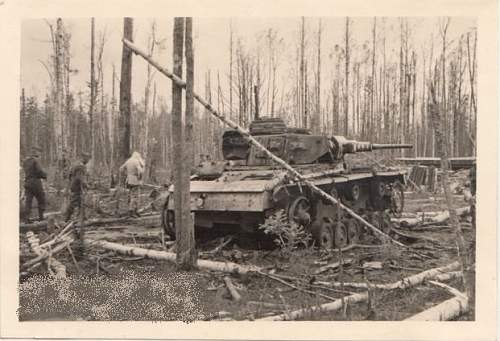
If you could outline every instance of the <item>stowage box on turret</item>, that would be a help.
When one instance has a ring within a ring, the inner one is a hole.
[[[357,243],[363,236],[363,230],[358,221],[345,214],[338,214],[336,206],[321,199],[305,185],[291,180],[286,170],[277,165],[264,153],[249,143],[236,130],[228,130],[223,135],[222,148],[224,161],[206,161],[197,166],[196,174],[191,181],[191,206],[197,227],[211,228],[218,225],[231,226],[251,232],[268,217],[278,210],[285,210],[289,219],[301,224],[311,232],[317,245],[328,248],[342,247],[350,243]],[[389,213],[401,213],[404,203],[404,171],[387,168],[355,167],[349,164],[344,156],[351,153],[368,152],[381,149],[411,148],[411,145],[397,144],[377,144],[349,140],[341,136],[312,135],[307,129],[287,127],[280,118],[262,118],[251,123],[249,131],[254,138],[274,154],[285,161],[323,190],[332,195],[376,226],[383,229]],[[175,238],[175,224],[173,195],[169,195],[162,210],[162,226],[169,235]],[[168,192],[175,191],[172,185]]]

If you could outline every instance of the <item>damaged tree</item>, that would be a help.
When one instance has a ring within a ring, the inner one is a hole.
[[[186,71],[187,75],[186,92],[186,111],[183,125],[182,118],[182,86],[173,82],[172,87],[172,120],[174,148],[173,153],[174,159],[181,161],[175,163],[174,172],[174,201],[176,224],[180,227],[176,229],[177,251],[177,266],[183,270],[191,270],[196,264],[196,253],[194,239],[194,224],[190,209],[190,169],[193,162],[192,155],[192,142],[193,128],[192,124],[194,103],[193,94],[193,79],[194,81],[192,38],[192,19],[175,18],[174,22],[173,43],[173,55],[174,75],[182,77],[184,32],[186,35]]]
[[[121,77],[120,80],[120,101],[119,108],[120,112],[119,119],[119,141],[120,145],[119,152],[119,161],[117,164],[122,165],[130,156],[130,144],[131,122],[131,94],[132,72],[132,51],[124,45],[122,52]],[[128,40],[133,41],[133,18],[124,18],[123,37]]]

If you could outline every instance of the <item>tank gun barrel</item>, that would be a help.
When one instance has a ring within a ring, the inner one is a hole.
[[[409,144],[371,144],[372,148],[372,150],[391,149],[412,149],[413,147],[413,145]]]
[[[335,147],[335,152],[339,159],[342,155],[363,152],[370,152],[374,150],[393,149],[409,149],[414,147],[410,144],[380,144],[363,141],[349,140],[342,136],[333,136],[332,140],[333,140]]]

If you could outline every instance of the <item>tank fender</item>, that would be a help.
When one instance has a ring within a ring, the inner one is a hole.
[[[294,183],[292,184],[287,184],[281,185],[277,187],[273,190],[272,197],[273,201],[278,205],[282,203],[287,204],[290,199],[299,196],[304,196],[310,198],[314,196],[311,190],[307,185],[298,183]]]

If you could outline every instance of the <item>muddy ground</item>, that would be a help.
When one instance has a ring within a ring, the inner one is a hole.
[[[220,248],[230,237],[226,235],[203,235],[198,244],[199,258],[256,265],[265,269],[273,278],[257,274],[229,275],[241,297],[241,301],[235,301],[229,293],[223,278],[228,275],[209,271],[177,272],[174,265],[168,262],[123,255],[97,248],[88,249],[74,261],[68,250],[63,251],[55,257],[65,265],[68,279],[59,281],[48,276],[45,265],[21,277],[19,319],[27,320],[252,320],[289,311],[316,306],[365,289],[327,287],[324,282],[392,283],[425,270],[449,264],[456,260],[455,229],[445,223],[437,225],[429,225],[424,228],[401,228],[397,230],[413,238],[399,237],[401,241],[411,246],[411,251],[373,241],[370,247],[359,247],[342,252],[343,266],[317,273],[319,268],[339,261],[339,252],[305,247],[288,254],[269,246],[269,241],[262,240],[259,245],[254,241],[236,236]],[[369,302],[347,305],[337,312],[312,311],[301,319],[306,320],[402,320],[452,297],[448,290],[425,283],[409,289],[379,290],[371,289]],[[157,219],[146,219],[141,223],[124,223],[86,228],[85,237],[160,250],[169,250]],[[443,194],[412,191],[409,187],[405,199],[405,213],[440,211],[446,208]],[[462,225],[465,237],[473,253],[475,242],[475,233],[469,217],[462,217]],[[454,208],[468,206],[461,191],[465,177],[460,172],[456,177],[462,184],[455,189]],[[32,257],[23,234],[21,238],[21,264]],[[446,284],[463,291],[461,280],[454,279]],[[462,316],[460,320],[473,320],[474,309]],[[148,196],[144,193],[142,202],[147,202]],[[46,236],[40,233],[41,240]]]

